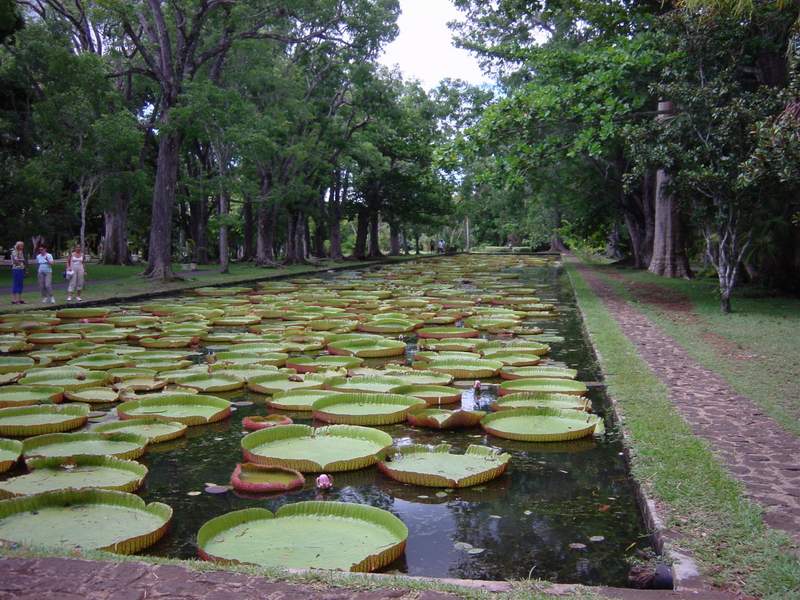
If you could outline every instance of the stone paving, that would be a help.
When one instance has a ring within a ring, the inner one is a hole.
[[[650,368],[668,386],[670,399],[695,433],[709,442],[713,450],[722,460],[730,473],[744,484],[749,497],[761,504],[765,508],[764,520],[769,526],[786,531],[800,543],[800,439],[785,430],[749,399],[736,393],[720,376],[695,362],[682,347],[664,332],[650,319],[617,294],[610,285],[589,267],[578,264],[579,270],[595,294],[599,296]]]
[[[151,600],[158,599],[181,600],[318,600],[456,600],[458,596],[439,592],[384,589],[360,591],[332,587],[321,584],[300,584],[271,581],[261,577],[222,571],[198,572],[180,566],[127,562],[118,563],[59,558],[27,559],[20,558],[0,559],[0,600]]]

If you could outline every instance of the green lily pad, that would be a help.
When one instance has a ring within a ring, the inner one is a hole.
[[[267,405],[271,408],[288,411],[313,411],[312,406],[318,399],[338,394],[340,392],[318,389],[297,389],[289,391],[277,393],[267,400]]]
[[[433,487],[460,488],[482,484],[498,477],[504,473],[511,458],[510,454],[500,453],[486,446],[470,445],[463,455],[449,453],[452,447],[448,444],[443,444],[433,447],[421,445],[402,446],[391,457],[391,461],[379,462],[379,469],[391,478],[404,483]]]
[[[468,327],[424,327],[416,331],[419,338],[475,338],[479,336],[479,331],[476,329]]]
[[[371,466],[383,458],[385,451],[392,445],[392,438],[384,432],[372,428],[347,425],[335,425],[314,429],[309,426],[295,424],[259,430],[249,434],[242,439],[241,443],[245,459],[249,462],[273,466],[280,466],[297,470],[301,472],[331,472],[355,470]]]
[[[266,509],[254,508],[232,512],[208,521],[198,532],[198,545],[200,556],[207,560],[251,563],[266,567],[283,568],[317,568],[364,572],[375,571],[391,563],[402,555],[408,535],[408,529],[402,521],[387,511],[366,505],[335,502],[312,502],[285,504],[274,514]]]
[[[245,383],[243,379],[229,375],[218,373],[212,374],[195,374],[180,380],[180,385],[198,390],[200,392],[208,393],[232,391],[244,387]]]
[[[17,407],[48,403],[57,403],[62,401],[64,394],[64,388],[54,386],[14,385],[0,387],[0,408]]]
[[[403,386],[404,382],[400,379],[387,376],[354,376],[349,378],[343,377],[337,377],[329,379],[326,383],[326,388],[336,391],[343,392],[387,393],[391,392],[397,388]]]
[[[394,393],[413,396],[424,400],[428,406],[435,406],[456,403],[461,401],[462,392],[460,389],[438,385],[405,385],[395,389]]]
[[[150,417],[166,421],[176,421],[189,426],[201,425],[222,420],[230,416],[230,402],[219,397],[197,394],[173,393],[151,394],[120,404],[117,408],[117,412],[121,419],[131,419],[145,417]]]
[[[25,371],[35,366],[35,362],[32,358],[26,357],[4,356],[0,356],[0,374]]]
[[[591,405],[587,397],[573,395],[544,393],[536,392],[520,392],[505,395],[497,399],[491,406],[492,410],[497,411],[519,408],[541,407],[545,407],[569,410],[576,410],[587,411]]]
[[[43,404],[29,406],[0,409],[0,435],[12,437],[22,437],[67,431],[79,428],[85,424],[88,418],[89,408],[88,404]]]
[[[165,534],[172,516],[172,509],[167,505],[155,502],[148,505],[139,497],[133,494],[108,490],[92,489],[77,490],[61,490],[0,501],[0,539],[26,545],[88,550],[99,549],[125,554],[135,553],[155,543]]]
[[[78,367],[73,366],[67,367],[60,367],[31,369],[20,381],[20,385],[42,385],[59,387],[70,391],[100,386],[108,381],[108,373],[101,371],[91,371]]]
[[[534,407],[504,410],[487,415],[481,422],[483,429],[491,434],[502,438],[522,441],[537,442],[556,442],[574,440],[592,435],[597,427],[603,423],[600,417],[571,410],[562,410],[551,408]]]
[[[33,457],[72,457],[78,455],[105,455],[123,459],[135,459],[143,454],[148,442],[146,437],[131,433],[104,433],[81,432],[77,433],[58,433],[41,435],[26,439],[23,443],[23,453],[26,459]]]
[[[511,366],[505,367],[501,370],[500,375],[503,379],[509,380],[527,378],[543,378],[576,379],[578,370],[569,368],[547,365],[541,366]]]
[[[67,399],[77,402],[91,403],[109,403],[116,402],[119,397],[119,393],[113,389],[105,387],[100,387],[96,388],[89,388],[73,391],[67,391],[65,395]]]
[[[0,438],[0,474],[7,471],[15,465],[22,453],[23,447],[23,443],[17,440],[5,439]]]
[[[435,429],[448,429],[479,426],[481,419],[487,414],[483,411],[453,410],[448,410],[436,408],[415,408],[408,412],[407,419],[410,425],[421,427],[425,427]]]
[[[119,432],[132,433],[146,437],[151,444],[163,442],[178,438],[185,435],[188,426],[178,421],[166,421],[155,418],[138,418],[102,423],[93,428],[92,432],[101,433],[115,433]]]
[[[375,337],[363,337],[359,338],[331,342],[328,346],[328,350],[331,354],[342,355],[350,355],[362,358],[377,358],[404,355],[406,351],[406,343],[400,340],[390,340],[385,338]]]
[[[360,366],[365,360],[354,356],[343,356],[325,355],[314,358],[306,357],[293,357],[286,360],[286,367],[295,369],[298,373],[323,371],[334,368],[338,368],[351,369]]]
[[[68,364],[92,370],[105,370],[128,367],[132,364],[130,359],[110,353],[100,353],[96,354],[90,354],[70,360]]]
[[[524,378],[507,381],[501,384],[499,392],[501,396],[517,392],[528,392],[551,393],[574,395],[583,396],[589,391],[584,383],[568,379],[546,378]]]
[[[146,467],[138,462],[103,456],[77,456],[70,458],[37,458],[27,461],[27,467],[32,472],[0,482],[0,498],[22,496],[70,488],[98,488],[129,492],[133,492],[141,486],[148,471]]]
[[[247,384],[248,389],[255,392],[269,395],[293,390],[306,389],[322,389],[326,381],[325,377],[320,377],[313,373],[303,375],[299,374],[294,375],[290,374],[280,373],[279,374],[263,376],[250,379]]]
[[[436,372],[446,373],[457,379],[490,378],[496,376],[503,366],[503,362],[484,359],[460,360],[444,359],[442,360],[433,360],[422,365],[424,369]]]
[[[413,407],[426,407],[425,401],[416,397],[397,394],[379,393],[365,393],[353,392],[324,397],[316,401],[313,405],[313,414],[315,419],[330,423],[357,425],[385,425],[405,421],[409,410]]]

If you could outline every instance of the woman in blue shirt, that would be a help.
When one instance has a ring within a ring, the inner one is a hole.
[[[24,242],[18,241],[11,253],[12,283],[12,304],[24,304],[22,297],[25,271],[27,263],[24,252]]]

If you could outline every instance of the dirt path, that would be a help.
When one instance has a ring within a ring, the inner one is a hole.
[[[764,520],[768,525],[787,532],[800,543],[800,439],[788,433],[749,399],[738,394],[717,374],[701,366],[679,345],[646,316],[613,291],[612,287],[588,266],[578,264],[578,268],[595,294],[599,296],[650,368],[668,386],[670,399],[696,434],[709,442],[713,450],[722,460],[731,474],[744,483],[748,496],[762,505],[765,510]]]

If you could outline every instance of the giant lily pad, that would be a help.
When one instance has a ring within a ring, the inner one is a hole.
[[[17,462],[22,453],[23,445],[21,441],[6,439],[0,439],[0,473],[7,471]]]
[[[568,379],[546,378],[524,378],[507,381],[501,384],[499,392],[501,396],[517,392],[528,392],[551,393],[574,395],[583,396],[589,391],[584,383]]]
[[[0,408],[17,407],[46,403],[57,403],[62,401],[64,393],[64,388],[53,386],[13,385],[0,387]]]
[[[26,357],[4,356],[0,356],[0,374],[16,372],[21,372],[33,367],[36,363],[32,358]]]
[[[244,456],[247,461],[271,466],[280,466],[304,472],[329,472],[357,470],[374,464],[383,458],[385,450],[391,446],[393,438],[384,432],[372,428],[347,425],[335,425],[314,429],[309,426],[296,424],[264,429],[249,434],[241,440]]]
[[[446,386],[453,382],[454,378],[451,374],[431,371],[407,368],[400,369],[390,365],[383,373],[388,376],[396,377],[402,380],[405,385],[425,385]]]
[[[484,359],[464,359],[460,360],[450,359],[443,359],[441,360],[433,360],[426,363],[422,363],[424,369],[436,372],[446,373],[457,379],[488,378],[496,376],[499,371],[503,366],[503,362]]]
[[[511,366],[505,367],[501,370],[500,375],[503,379],[509,380],[527,378],[544,378],[575,379],[577,376],[577,370],[568,368],[549,365],[541,366]]]
[[[76,366],[66,367],[44,368],[31,369],[19,382],[23,385],[41,385],[61,387],[65,390],[75,390],[100,386],[107,382],[108,376],[106,372],[100,371],[89,371]]]
[[[338,368],[350,369],[360,366],[364,360],[354,356],[343,356],[325,355],[314,358],[304,357],[289,358],[286,362],[286,367],[295,369],[298,373],[315,372]]]
[[[21,437],[68,431],[79,428],[85,424],[88,418],[89,408],[87,404],[44,404],[0,409],[0,435],[15,437]]]
[[[93,428],[92,432],[101,433],[116,433],[121,432],[132,433],[146,437],[151,444],[163,442],[178,438],[186,434],[188,426],[178,421],[166,421],[156,418],[151,417],[147,418],[128,419],[121,421],[115,421],[102,423]]]
[[[148,471],[146,467],[138,462],[103,456],[77,456],[70,458],[35,458],[26,462],[30,473],[12,478],[0,483],[0,498],[22,496],[70,488],[98,488],[129,492],[133,492],[141,486]]]
[[[260,465],[252,463],[237,464],[231,478],[231,484],[236,490],[248,493],[264,493],[283,492],[302,487],[306,481],[303,475],[298,471],[281,467]]]
[[[366,505],[335,502],[310,501],[284,505],[274,514],[267,509],[253,508],[232,512],[208,521],[198,532],[198,549],[201,557],[208,560],[251,563],[266,567],[287,568],[316,568],[365,572],[375,571],[391,563],[402,555],[408,535],[408,529],[402,521],[387,511]]]
[[[440,385],[405,385],[395,389],[394,392],[398,394],[408,395],[423,399],[430,406],[437,406],[443,404],[449,404],[456,403],[461,401],[462,391],[456,388],[448,387]]]
[[[26,545],[88,550],[93,549],[107,550],[123,554],[135,553],[155,543],[166,533],[172,516],[172,509],[164,504],[155,502],[148,505],[137,495],[116,491],[95,489],[73,490],[69,489],[50,492],[0,501],[0,539]]]
[[[72,457],[78,455],[105,455],[123,459],[135,459],[143,454],[148,442],[146,437],[132,433],[103,433],[82,432],[78,433],[59,433],[42,435],[26,439],[23,443],[23,453],[26,459],[33,457]]]
[[[331,354],[342,355],[350,355],[363,358],[375,358],[396,356],[405,354],[406,348],[405,342],[398,340],[393,340],[377,337],[362,337],[364,338],[349,339],[331,342],[328,346],[328,350]]]
[[[191,426],[206,424],[222,420],[230,416],[230,402],[219,397],[197,394],[173,393],[163,393],[146,396],[120,404],[117,408],[117,412],[121,419],[131,419],[143,417],[150,417],[166,421],[176,421]]]
[[[597,427],[603,423],[600,417],[576,411],[551,408],[535,407],[505,410],[486,415],[481,422],[483,429],[491,434],[502,438],[522,441],[537,442],[556,442],[573,440],[592,435]]]
[[[330,378],[326,383],[326,388],[336,391],[343,392],[387,393],[391,392],[397,388],[403,386],[404,382],[401,379],[389,376],[355,376],[350,378],[340,377]]]
[[[419,329],[416,333],[421,338],[475,338],[479,336],[479,331],[475,329],[467,327],[426,327]]]
[[[77,402],[94,403],[99,403],[99,404],[116,402],[119,396],[118,392],[113,389],[105,387],[100,387],[96,388],[89,388],[73,391],[66,392],[67,399]]]
[[[323,387],[326,381],[324,377],[320,377],[313,373],[304,375],[296,374],[296,375],[281,373],[279,374],[263,376],[250,379],[247,384],[248,389],[255,392],[269,395],[293,390],[306,389],[319,389]]]
[[[61,308],[56,313],[56,317],[64,319],[104,319],[112,311],[108,308],[100,307],[74,307],[72,308]]]
[[[400,482],[432,487],[462,488],[482,484],[498,477],[504,473],[511,458],[510,454],[502,454],[489,447],[474,445],[470,445],[463,455],[450,453],[451,447],[448,443],[435,446],[414,445],[401,447],[391,456],[391,460],[379,463],[379,469],[388,476]]]
[[[408,412],[412,407],[426,406],[425,401],[416,397],[397,394],[373,393],[357,393],[343,393],[318,399],[313,405],[313,414],[315,419],[330,423],[358,425],[384,425],[396,423],[406,420]]]
[[[70,360],[68,364],[93,370],[106,370],[127,367],[133,365],[130,359],[111,353],[98,353],[96,354],[90,354]]]
[[[563,394],[556,394],[536,392],[519,392],[505,395],[497,399],[491,406],[492,410],[496,411],[513,409],[518,408],[545,407],[562,409],[567,410],[579,410],[586,411],[591,406],[588,398],[580,396]]]
[[[318,389],[296,389],[285,392],[277,393],[267,400],[267,405],[272,408],[281,410],[292,411],[312,411],[312,406],[314,402],[321,398],[335,395],[339,393],[334,391]]]
[[[245,384],[244,380],[229,374],[215,373],[211,374],[195,374],[180,380],[180,385],[194,389],[206,393],[223,392],[230,391],[242,388]]]
[[[417,427],[423,427],[437,429],[448,429],[479,426],[481,419],[487,414],[483,411],[453,410],[448,410],[436,408],[415,408],[408,412],[407,419],[410,424]]]

